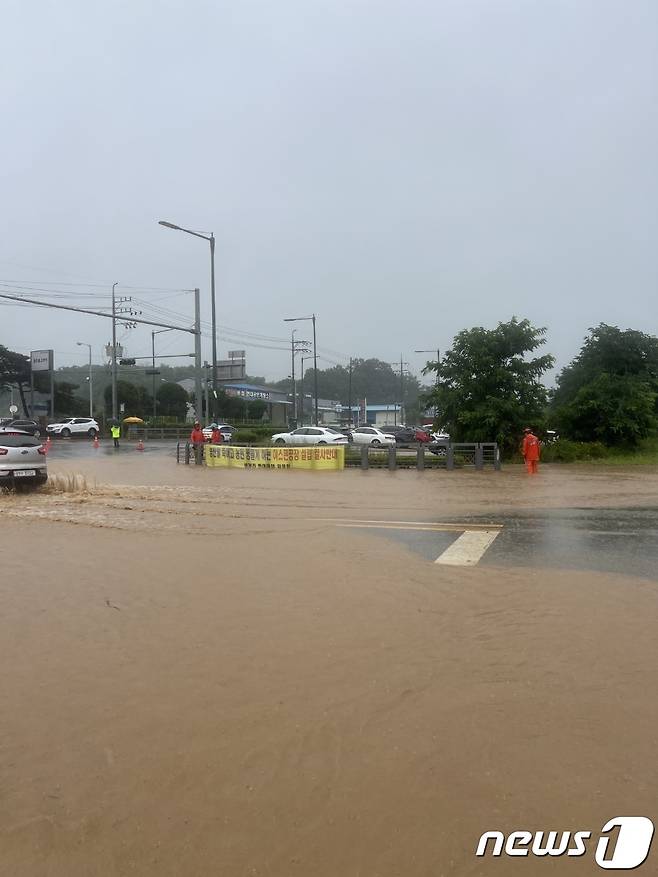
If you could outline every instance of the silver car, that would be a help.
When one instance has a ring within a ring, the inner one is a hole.
[[[45,450],[40,440],[28,434],[9,429],[0,429],[0,487],[10,487],[22,485],[38,485],[47,482],[47,459]]]

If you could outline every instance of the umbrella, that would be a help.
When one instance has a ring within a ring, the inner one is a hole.
[[[143,424],[144,420],[138,417],[130,416],[132,417],[127,417],[123,419],[123,423],[132,424]]]

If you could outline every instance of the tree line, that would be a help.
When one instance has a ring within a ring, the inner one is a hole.
[[[435,425],[449,433],[454,441],[497,441],[504,449],[515,449],[524,426],[531,426],[540,433],[553,428],[564,438],[630,448],[658,432],[658,338],[634,329],[622,329],[602,323],[590,329],[577,356],[557,375],[553,389],[546,388],[544,375],[554,367],[554,356],[541,352],[547,329],[533,326],[529,320],[513,318],[490,329],[475,327],[459,332],[440,361],[428,362],[423,374],[431,378],[431,386],[423,387],[413,375],[401,374],[389,363],[376,359],[354,359],[349,366],[336,365],[318,372],[318,396],[346,405],[364,399],[383,404],[398,402],[404,397],[408,423],[422,410],[435,410]],[[156,395],[158,416],[184,418],[190,398],[176,382],[193,374],[192,366],[160,367],[169,380],[160,382]],[[88,401],[77,392],[87,372],[84,366],[57,371],[55,410],[74,416],[88,413]],[[26,417],[30,375],[29,359],[0,345],[0,385],[16,386]],[[147,377],[136,373],[133,380],[118,381],[119,400],[131,414],[149,418],[154,407]],[[257,419],[264,412],[263,402],[245,402],[221,392],[220,413],[225,419]],[[107,412],[111,397],[107,368],[94,367],[94,380]],[[304,378],[304,394],[312,392],[314,373],[310,368]],[[270,385],[291,393],[291,380],[287,379]],[[246,379],[262,385],[266,380],[259,376]]]

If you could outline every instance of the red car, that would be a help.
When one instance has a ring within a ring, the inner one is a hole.
[[[416,437],[416,441],[423,443],[428,443],[431,441],[431,437],[429,433],[425,429],[418,427],[414,427]]]

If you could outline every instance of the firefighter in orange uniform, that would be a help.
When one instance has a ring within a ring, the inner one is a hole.
[[[193,429],[190,436],[190,442],[192,446],[196,463],[199,464],[203,461],[203,450],[205,439],[201,425],[199,421],[195,421]]]
[[[522,447],[522,452],[525,462],[528,474],[537,474],[538,470],[538,464],[540,457],[540,444],[539,439],[535,436],[530,427],[524,429],[524,437]]]

